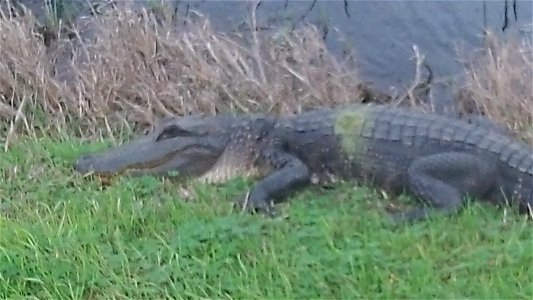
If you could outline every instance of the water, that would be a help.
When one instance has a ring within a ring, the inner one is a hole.
[[[327,29],[326,39],[328,47],[338,54],[345,47],[352,47],[355,51],[361,73],[365,79],[374,82],[383,89],[392,86],[407,86],[413,77],[415,68],[413,45],[417,45],[437,77],[455,75],[461,72],[461,65],[458,59],[458,50],[468,53],[482,46],[484,28],[488,28],[500,33],[504,33],[524,29],[529,24],[533,23],[532,1],[510,1],[500,0],[498,1],[263,1],[256,11],[260,24],[276,25],[285,26],[298,21],[311,22]],[[182,11],[188,6],[209,15],[215,27],[233,30],[243,19],[250,7],[241,1],[183,1],[179,7]],[[335,27],[346,36],[346,42],[338,43],[339,36],[332,32]],[[504,16],[507,5],[507,18]],[[532,34],[527,31],[523,34]]]

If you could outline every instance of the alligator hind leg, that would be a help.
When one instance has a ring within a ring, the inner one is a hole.
[[[462,205],[466,195],[474,197],[481,197],[487,194],[493,187],[497,173],[495,163],[481,159],[475,155],[459,152],[452,152],[425,156],[414,161],[408,170],[408,190],[418,198],[430,204],[430,207],[421,207],[405,212],[393,215],[393,218],[397,221],[413,221],[427,218],[432,212],[437,211],[449,214],[456,212]]]

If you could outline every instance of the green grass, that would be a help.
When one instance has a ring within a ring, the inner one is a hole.
[[[308,189],[278,208],[287,218],[274,220],[232,212],[229,202],[253,183],[237,179],[223,186],[193,185],[194,200],[183,201],[176,183],[151,177],[133,178],[117,178],[104,187],[97,179],[85,178],[73,172],[69,165],[79,153],[102,146],[82,146],[75,142],[58,142],[45,139],[28,142],[0,155],[0,299],[34,297],[43,299],[160,298],[352,298],[468,298],[531,299],[533,276],[533,233],[531,225],[523,217],[513,213],[504,216],[503,211],[489,205],[472,203],[456,216],[440,217],[412,225],[393,226],[385,220],[383,205],[387,203],[370,190],[343,184],[332,190]]]

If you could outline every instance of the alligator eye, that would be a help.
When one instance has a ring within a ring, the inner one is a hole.
[[[156,141],[172,138],[180,136],[190,136],[192,132],[183,129],[176,125],[173,125],[166,127],[156,139]]]

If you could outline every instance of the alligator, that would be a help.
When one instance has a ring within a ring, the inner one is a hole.
[[[496,205],[517,204],[521,212],[531,212],[533,205],[533,152],[531,146],[499,130],[442,115],[388,105],[374,104],[352,104],[336,107],[322,107],[295,115],[279,117],[262,114],[222,114],[211,116],[196,114],[180,117],[165,118],[151,131],[135,140],[101,152],[83,155],[74,163],[74,169],[80,172],[110,176],[118,174],[141,175],[147,174],[195,179],[210,183],[222,183],[239,175],[259,179],[245,198],[239,201],[242,209],[272,216],[277,215],[273,204],[288,198],[292,194],[311,184],[331,183],[336,180],[351,180],[360,185],[370,185],[385,191],[392,195],[409,194],[425,204],[391,214],[392,219],[399,222],[426,219],[434,213],[452,214],[457,212],[469,198],[484,200]]]

